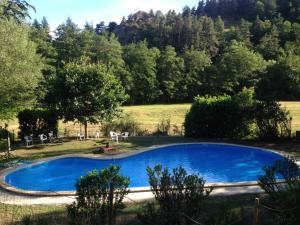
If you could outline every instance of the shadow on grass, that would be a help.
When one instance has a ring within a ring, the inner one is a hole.
[[[25,157],[25,159],[33,160],[36,159],[52,157],[65,155],[68,154],[89,154],[93,153],[93,150],[95,150],[95,147],[90,147],[92,148],[78,149],[68,149],[61,151],[48,151],[32,153],[29,157]]]
[[[27,224],[34,225],[65,225],[69,224],[68,222],[67,211],[65,206],[51,206],[51,209],[44,208],[47,206],[27,206],[29,207],[22,206],[15,210],[13,206],[9,206],[9,210],[6,212],[9,214],[7,218],[13,219],[4,224],[13,225],[23,225]],[[207,219],[218,217],[224,213],[223,210],[237,211],[242,210],[242,215],[240,223],[233,223],[236,224],[251,224],[253,214],[254,200],[257,195],[247,194],[242,195],[229,196],[217,197],[210,197],[206,202],[203,209],[203,217],[199,220],[204,223]],[[117,221],[117,225],[123,225],[127,224],[134,225],[141,224],[137,218],[137,214],[141,209],[141,207],[147,202],[137,203],[127,204],[127,207],[123,209],[118,212]],[[14,214],[17,214],[16,218]],[[10,222],[13,220],[15,222]]]
[[[20,220],[8,223],[6,224],[11,225],[66,225],[70,223],[68,223],[67,212],[65,208],[64,210],[60,210],[44,213],[36,213],[33,211],[30,213],[26,214],[19,219]]]
[[[64,139],[62,143],[49,143],[25,148],[23,147],[12,151],[13,155],[20,158],[28,160],[41,158],[59,156],[69,154],[91,154],[98,150],[100,146],[104,147],[107,142],[117,151],[105,153],[108,154],[118,154],[126,152],[139,150],[154,146],[173,144],[201,142],[229,143],[260,147],[284,151],[289,154],[300,155],[300,144],[296,140],[272,142],[262,142],[255,140],[243,140],[221,139],[200,139],[188,138],[177,136],[147,136],[143,137],[131,137],[126,141],[121,141],[118,143],[112,141],[106,138],[97,140],[90,140],[79,141],[70,138]]]

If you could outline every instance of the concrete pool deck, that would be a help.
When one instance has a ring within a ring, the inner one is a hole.
[[[10,186],[4,182],[4,179],[7,174],[27,166],[27,165],[13,167],[0,171],[0,203],[8,204],[23,205],[50,204],[69,204],[75,201],[75,192],[61,192],[27,191]],[[263,193],[262,189],[257,184],[257,182],[242,182],[238,183],[207,183],[207,186],[213,186],[214,189],[211,195],[230,195],[250,193]],[[48,158],[33,161],[32,164],[39,164],[51,160],[69,157],[82,157],[100,159],[116,159],[123,158],[160,148],[168,146],[177,145],[200,144],[214,144],[216,143],[204,142],[198,143],[187,143],[173,144],[154,146],[141,150],[137,150],[133,152],[122,153],[122,154],[112,156],[94,155],[85,155],[75,154]],[[144,188],[132,188],[124,202],[137,201],[141,201],[154,198],[149,186]],[[217,143],[219,144],[248,147],[276,153],[285,157],[288,155],[283,152],[277,151],[270,149],[241,145],[222,143]],[[298,165],[300,165],[300,161],[297,161]]]
[[[0,203],[14,205],[54,205],[69,204],[73,203],[76,199],[75,195],[71,196],[33,196],[16,193],[9,192],[3,189],[0,189]],[[211,196],[224,196],[240,194],[261,193],[264,191],[258,186],[244,186],[240,187],[217,187],[212,191]],[[125,197],[124,202],[139,202],[152,199],[154,198],[152,192],[142,192],[130,193]]]

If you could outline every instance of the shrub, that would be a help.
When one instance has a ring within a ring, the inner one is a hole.
[[[243,208],[241,207],[232,209],[227,205],[221,205],[220,207],[215,214],[215,215],[210,216],[210,217],[206,224],[213,225],[244,225],[245,223],[245,213]]]
[[[215,138],[224,138],[245,137],[251,133],[250,127],[253,122],[253,111],[255,103],[253,99],[253,89],[244,89],[242,92],[232,97],[227,95],[210,97],[210,96],[201,97],[199,96],[195,98],[195,101],[192,106],[190,112],[187,113],[184,124],[185,128],[185,135],[188,137]]]
[[[11,140],[13,139],[13,134],[10,132],[5,128],[2,128],[0,125],[0,140],[3,139],[7,139],[9,133],[9,135]]]
[[[110,131],[121,132],[129,132],[130,134],[131,135],[136,136],[134,135],[138,135],[143,132],[142,131],[139,124],[135,121],[136,120],[129,115],[127,114],[118,119],[111,122],[107,122],[103,124],[102,125],[101,129],[104,135],[108,136]]]
[[[20,132],[19,133],[20,138],[22,138],[27,135],[33,135],[36,137],[40,134],[47,134],[52,131],[55,134],[57,134],[58,128],[58,118],[56,114],[51,111],[43,109],[25,109],[18,114]]]
[[[275,162],[272,166],[264,167],[265,174],[259,178],[259,185],[268,195],[267,203],[275,210],[270,211],[275,214],[277,223],[281,225],[291,225],[300,223],[300,216],[299,212],[300,204],[300,171],[299,167],[293,160],[289,159],[284,159]],[[286,182],[283,184],[279,184],[279,179],[277,178],[281,178]]]
[[[85,176],[80,178],[76,185],[76,190],[77,200],[72,205],[68,206],[68,214],[71,224],[76,225],[102,225],[107,224],[111,225],[115,224],[116,212],[123,206],[122,202],[125,196],[128,194],[129,178],[119,175],[120,167],[116,166],[110,166],[109,168],[98,171],[94,171],[90,172]]]
[[[205,199],[207,199],[212,189],[208,189],[204,188],[205,182],[198,174],[187,175],[186,171],[181,167],[174,169],[172,176],[167,168],[163,169],[161,165],[157,165],[152,169],[148,167],[147,171],[149,178],[149,182],[152,191],[159,206],[157,209],[152,202],[144,207],[142,212],[138,214],[138,217],[141,222],[145,224],[159,224],[166,225],[171,224],[175,225],[186,224],[192,224],[191,220],[200,220]]]
[[[255,113],[255,117],[257,128],[257,136],[261,139],[268,139],[287,138],[291,136],[291,123],[292,119],[289,115],[289,112],[281,108],[279,103],[270,101],[263,102],[258,102],[256,108]]]
[[[163,118],[160,123],[158,123],[156,131],[152,134],[154,135],[158,135],[165,136],[169,134],[170,132],[171,126],[171,122],[169,118]]]

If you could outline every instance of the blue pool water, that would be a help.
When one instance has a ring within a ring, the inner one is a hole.
[[[105,160],[76,157],[71,157],[53,160],[37,164],[32,164],[8,174],[5,178],[5,182],[12,186],[22,189],[28,190],[51,191],[70,191],[75,190],[75,183],[79,177],[94,169],[101,169],[112,164],[120,165],[122,174],[130,177],[130,187],[142,187],[149,186],[146,171],[147,166],[153,167],[157,164],[161,164],[171,169],[180,166],[184,167],[188,173],[199,173],[208,182],[233,182],[256,181],[259,175],[263,175],[262,166],[271,165],[274,161],[284,158],[275,153],[255,148],[231,145],[217,144],[183,144],[160,148],[124,158],[113,160]]]

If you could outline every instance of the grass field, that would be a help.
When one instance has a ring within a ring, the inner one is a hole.
[[[0,204],[0,225],[9,224],[29,224],[27,220],[34,221],[34,224],[59,224],[63,225],[68,224],[65,206],[29,206],[24,207],[20,206],[13,206]],[[26,159],[30,160],[67,154],[93,154],[93,151],[104,144],[109,139],[92,140],[78,141],[70,138],[66,138],[63,143],[49,143],[41,145],[39,144],[27,148],[22,145],[16,146],[12,154],[19,159]],[[124,113],[129,114],[138,121],[141,125],[149,128],[154,127],[164,118],[169,118],[172,124],[180,125],[183,123],[185,114],[190,109],[190,104],[182,104],[178,105],[160,105],[138,106],[123,107]],[[199,141],[207,141],[203,140],[188,139],[181,137],[159,137],[152,136],[148,137],[131,137],[128,142],[122,142],[118,144],[111,142],[111,146],[114,146],[116,150],[105,154],[119,154],[123,152],[132,151],[155,145]],[[233,196],[229,198],[214,198],[209,201],[207,210],[211,212],[225,205],[231,210],[235,210],[242,206],[246,213],[246,215],[241,224],[250,224],[252,213],[253,204],[255,196],[248,195],[242,196]],[[274,143],[270,142],[261,143],[257,141],[237,141],[232,143],[282,150],[292,154],[300,156],[300,152],[299,143],[291,141]],[[120,214],[119,220],[125,224],[139,224],[136,219],[136,214],[140,208],[141,204],[134,204],[124,209]],[[300,102],[283,102],[283,107],[290,111],[293,118],[293,130],[300,130]],[[60,123],[60,129],[68,128],[72,132],[79,130],[79,125],[70,123],[66,124]],[[17,129],[18,124],[14,120],[10,125],[12,129]],[[224,140],[208,140],[216,142],[224,142]],[[91,128],[99,129],[99,125]],[[0,156],[4,154],[0,150]],[[1,168],[1,156],[0,158],[0,170]]]
[[[144,125],[155,125],[161,121],[163,119],[170,119],[172,124],[180,125],[183,124],[185,115],[189,110],[191,106],[191,104],[173,104],[169,105],[149,105],[135,106],[131,106],[123,107],[124,114],[128,114],[133,116],[140,123]]]
[[[300,130],[300,102],[281,102],[282,107],[286,108],[290,113],[293,119],[292,122],[292,129],[295,133],[296,130]]]
[[[181,128],[186,114],[189,110],[192,104],[166,104],[162,105],[158,104],[159,105],[148,105],[132,106],[128,106],[122,107],[123,113],[125,116],[128,115],[132,117],[140,124],[141,128],[153,132],[157,128],[157,124],[161,122],[163,118],[164,119],[170,119],[171,124],[177,126]],[[282,107],[286,108],[290,113],[293,119],[292,122],[292,131],[300,130],[300,102],[282,102]],[[80,124],[71,122],[67,123],[63,123],[62,120],[59,125],[60,132],[65,132],[69,135],[74,135],[83,129]],[[97,131],[101,130],[100,125],[89,125],[89,133],[92,135]],[[17,120],[14,120],[9,123],[9,129],[17,132],[18,128]]]
[[[27,206],[5,205],[0,203],[0,225],[20,225],[24,224],[53,225],[65,225],[69,224],[66,207],[65,205],[61,205],[45,206],[41,205],[33,206]],[[226,204],[226,210],[229,210],[233,212],[239,212],[243,207],[243,213],[241,214],[241,218],[233,218],[234,222],[238,221],[245,224],[249,224],[252,220],[254,200],[256,196],[249,194],[245,195],[241,195],[226,197],[212,197],[207,200],[205,207],[203,211],[205,214],[201,220],[210,220],[217,215],[223,215],[224,211]],[[117,221],[117,225],[141,225],[137,218],[137,214],[145,203],[126,204],[126,207],[118,212]]]
[[[150,105],[130,106],[122,107],[123,111],[125,115],[127,114],[134,118],[140,125],[142,129],[145,129],[152,133],[157,128],[157,124],[161,122],[164,119],[170,119],[171,125],[175,125],[181,128],[184,122],[185,116],[189,110],[192,104],[167,104],[163,105],[159,104],[157,105]],[[293,132],[300,129],[300,102],[281,102],[283,108],[286,108],[290,113],[293,119],[292,122],[292,128]],[[72,123],[65,124],[61,123],[60,127],[65,128],[71,133],[77,133],[80,129],[80,125]],[[92,135],[95,131],[100,129],[100,125],[90,125],[90,131]]]

